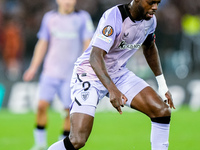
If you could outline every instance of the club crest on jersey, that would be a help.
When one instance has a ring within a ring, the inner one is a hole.
[[[81,95],[82,98],[85,102],[87,100],[89,96],[89,92],[82,92]]]
[[[111,36],[113,33],[114,32],[112,27],[109,25],[108,25],[104,27],[102,32],[104,36],[105,35],[107,37]]]

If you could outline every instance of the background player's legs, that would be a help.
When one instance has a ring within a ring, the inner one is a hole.
[[[70,110],[69,110],[71,102],[71,97],[70,93],[71,95],[70,86],[70,79],[68,80],[60,80],[63,82],[60,82],[58,89],[57,87],[57,92],[58,96],[60,99],[65,109],[64,122],[64,124],[62,134],[59,138],[60,140],[65,138],[65,137],[69,135],[70,127]]]
[[[40,100],[38,104],[37,111],[36,125],[36,129],[34,130],[34,134],[35,146],[30,150],[40,150],[44,149],[45,150],[47,146],[46,131],[45,127],[46,127],[48,115],[47,114],[47,110],[49,106],[49,103],[48,102],[44,100]]]
[[[70,110],[69,109],[65,109],[65,110],[67,113],[67,114],[64,124],[64,130],[66,131],[70,131]],[[68,135],[69,135],[69,134],[68,133]]]
[[[38,105],[37,114],[37,125],[42,126],[46,126],[48,117],[47,112],[47,111],[49,107],[49,103],[48,102],[44,100],[40,100]]]
[[[131,103],[131,107],[137,110],[142,112],[151,118],[152,122],[151,140],[152,150],[167,150],[168,148],[169,128],[170,119],[171,113],[170,109],[167,104],[165,104],[155,91],[150,87],[146,87],[139,93],[134,97]]]
[[[65,109],[65,114],[66,112],[65,117],[63,131],[62,135],[59,137],[60,140],[63,139],[67,136],[69,136],[70,130],[70,110],[69,109]]]

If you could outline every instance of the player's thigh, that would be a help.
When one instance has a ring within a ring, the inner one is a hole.
[[[151,118],[167,116],[171,116],[169,115],[171,114],[169,106],[165,103],[163,101],[157,93],[149,86],[147,87],[146,87],[137,94],[133,99],[131,103],[131,108],[133,108],[137,110],[142,112]]]
[[[87,140],[91,132],[93,125],[94,117],[90,115],[82,113],[72,113],[70,116],[71,125],[70,132],[70,140],[73,140],[70,142],[77,141],[75,142],[85,143]]]
[[[169,116],[170,114],[170,110],[167,104],[165,104],[157,93],[142,79],[130,71],[128,72],[119,78],[114,79],[117,81],[116,84],[120,91],[126,96],[128,100],[126,104],[128,106],[135,109],[140,111],[144,113],[150,117],[154,117]]]

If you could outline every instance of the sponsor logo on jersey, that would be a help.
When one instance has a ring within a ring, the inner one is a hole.
[[[101,34],[97,34],[97,38],[98,38],[108,43],[109,43],[113,40],[112,39]]]
[[[130,50],[135,49],[139,49],[141,45],[142,44],[128,44],[124,41],[121,41],[118,47],[118,48],[123,49],[129,49]]]
[[[107,37],[111,36],[113,33],[114,32],[112,27],[109,25],[104,27],[102,32],[104,36],[105,35]]]
[[[54,31],[51,31],[52,36],[56,38],[65,39],[63,38],[70,39],[74,39],[79,37],[78,33],[70,32],[65,32],[57,30],[52,30]]]

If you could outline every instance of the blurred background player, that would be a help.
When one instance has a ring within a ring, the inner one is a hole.
[[[45,128],[47,124],[47,110],[49,107],[50,103],[54,98],[55,94],[57,94],[62,102],[67,113],[69,114],[69,106],[71,102],[70,93],[70,81],[72,73],[74,63],[78,57],[89,44],[91,38],[93,34],[94,28],[91,18],[88,12],[82,10],[78,11],[75,10],[76,0],[56,0],[59,9],[48,12],[44,15],[40,29],[38,33],[38,41],[35,47],[34,54],[29,68],[25,72],[23,77],[24,81],[29,81],[33,79],[44,59],[43,69],[40,76],[39,89],[39,102],[37,107],[37,111],[36,128],[34,131],[35,145],[31,150],[42,150],[47,148],[46,132]],[[67,115],[64,123],[63,138],[69,134],[70,126],[70,120],[68,115]]]

